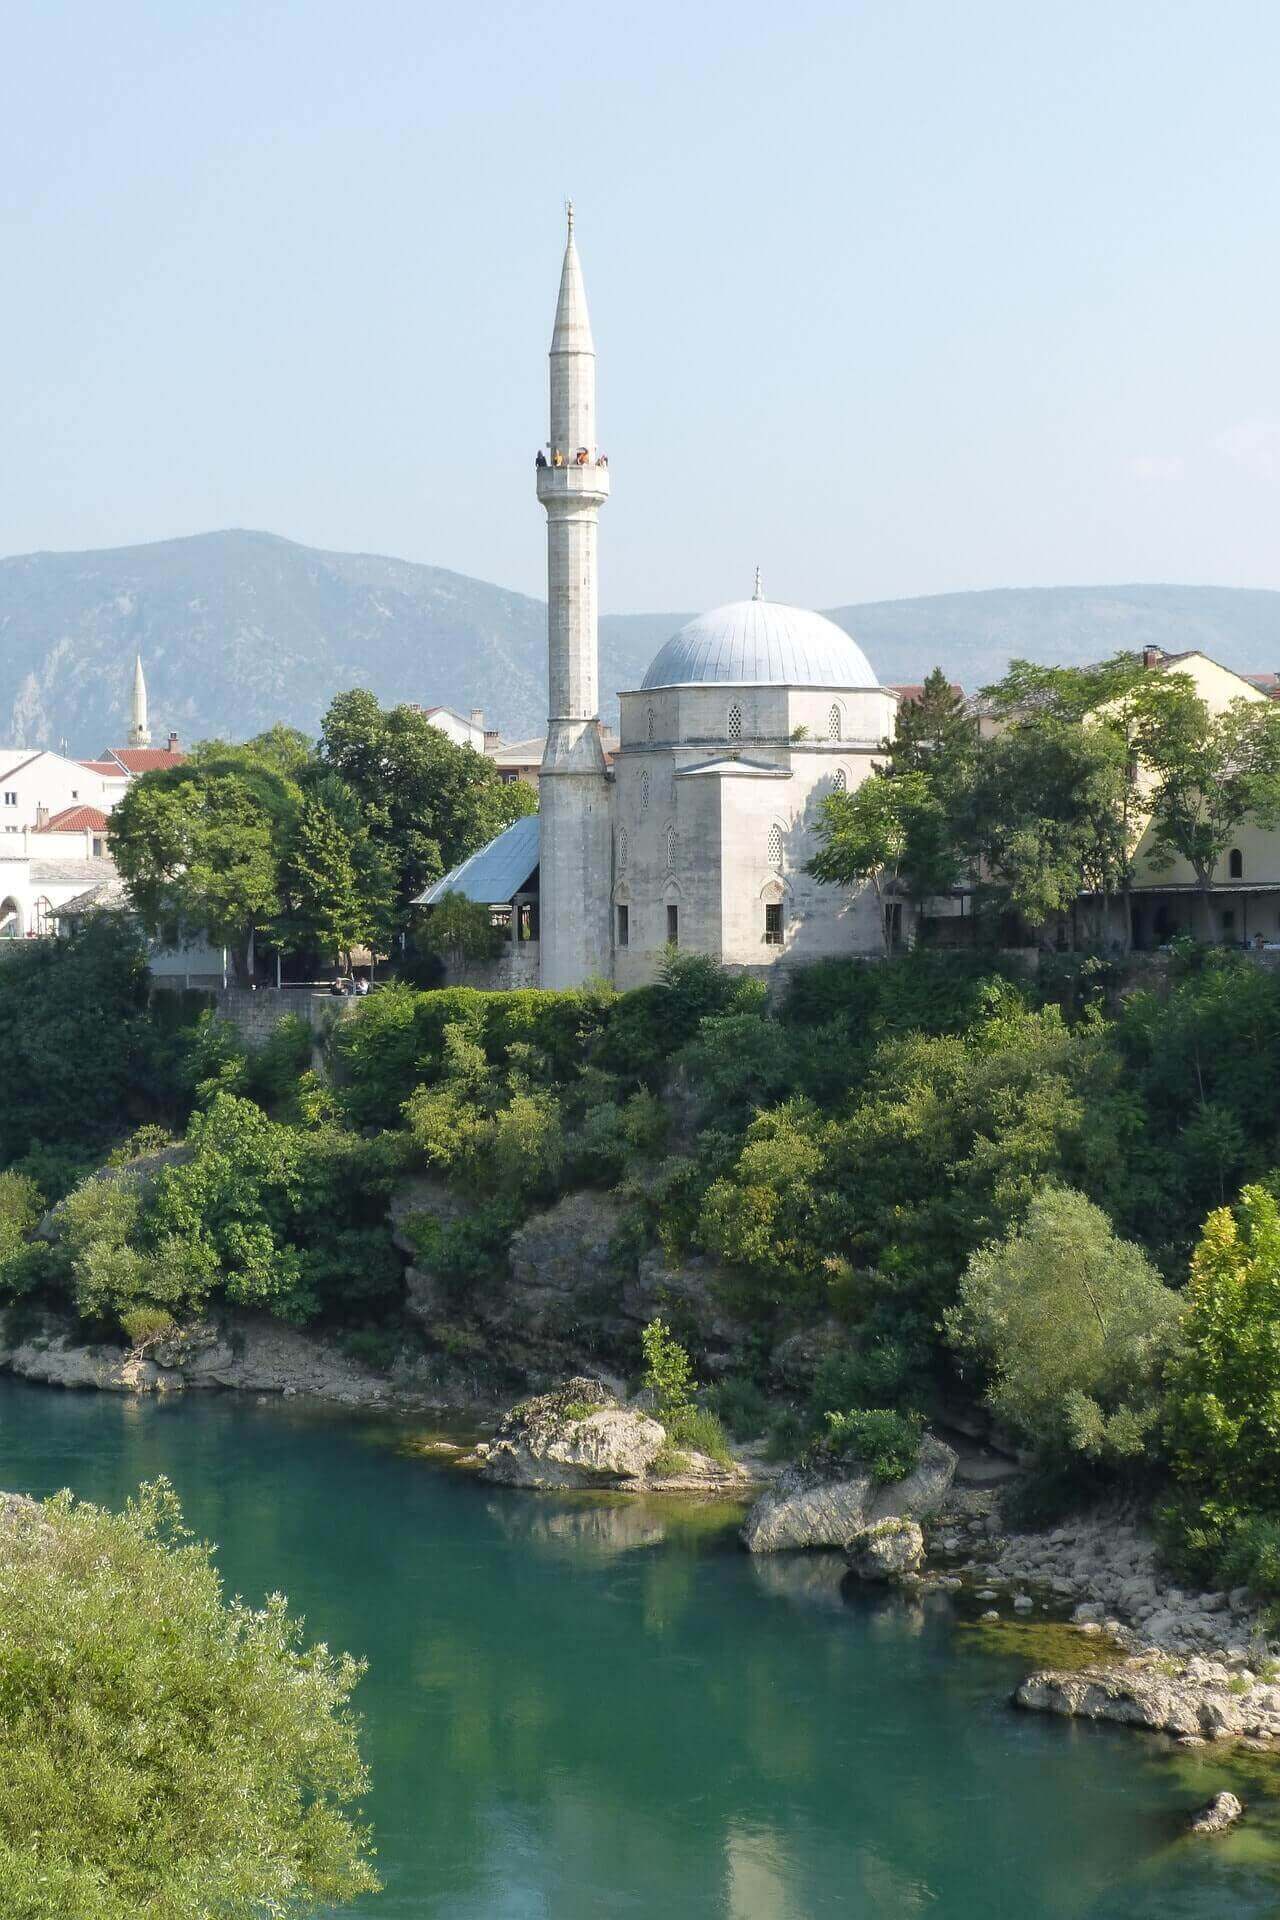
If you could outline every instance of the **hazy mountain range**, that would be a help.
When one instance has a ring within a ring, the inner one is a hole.
[[[40,553],[0,560],[0,745],[59,745],[86,755],[125,738],[134,650],[145,657],[154,733],[242,738],[281,719],[313,733],[333,692],[366,684],[384,700],[485,710],[486,721],[512,739],[541,731],[546,716],[544,603],[447,570],[383,557],[322,552],[264,533],[233,530],[139,546],[82,553]],[[854,634],[885,683],[917,682],[936,663],[971,690],[996,677],[1013,655],[1070,664],[1150,643],[1178,652],[1195,646],[1242,670],[1280,669],[1280,591],[1141,585],[997,590],[837,607],[829,615]],[[688,617],[687,613],[604,616],[601,621],[601,686],[607,715],[616,689],[637,686],[658,645]]]

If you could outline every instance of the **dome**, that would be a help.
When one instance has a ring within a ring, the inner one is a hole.
[[[643,678],[642,688],[723,683],[750,685],[766,684],[861,689],[877,687],[877,677],[862,650],[842,629],[818,613],[757,598],[730,603],[696,617],[665,642]]]

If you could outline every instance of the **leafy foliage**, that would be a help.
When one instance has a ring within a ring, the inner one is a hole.
[[[352,1810],[368,1786],[349,1700],[363,1668],[350,1657],[307,1644],[279,1594],[257,1610],[225,1598],[209,1549],[190,1540],[172,1490],[162,1481],[147,1487],[117,1515],[59,1495],[34,1513],[11,1514],[0,1525],[0,1881],[11,1920],[131,1920],[144,1912],[172,1920],[258,1920],[267,1912],[289,1920],[377,1888],[367,1833]]]
[[[1159,1392],[1163,1365],[1175,1346],[1180,1303],[1138,1247],[1117,1237],[1104,1213],[1079,1193],[1048,1187],[1033,1197],[1023,1222],[972,1256],[960,1283],[958,1304],[945,1316],[948,1335],[960,1352],[978,1357],[988,1379],[986,1400],[1000,1418],[1038,1445],[1051,1459],[1078,1455],[1114,1463],[1143,1453],[1160,1414]]]
[[[876,1481],[889,1482],[902,1479],[913,1470],[919,1458],[923,1422],[918,1415],[905,1415],[893,1409],[854,1410],[828,1413],[826,1433],[805,1455],[807,1465],[825,1466],[855,1462],[867,1469]]]

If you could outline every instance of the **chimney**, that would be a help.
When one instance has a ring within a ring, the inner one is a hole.
[[[1153,670],[1157,668],[1162,657],[1162,650],[1155,646],[1145,646],[1142,651],[1142,665],[1145,670]]]
[[[41,830],[46,826],[50,817],[49,807],[42,804],[37,804],[36,811],[36,829]]]
[[[472,709],[470,713],[470,722],[471,726],[483,734],[484,730],[484,714],[483,709]]]
[[[490,755],[495,754],[501,745],[501,732],[497,729],[486,729],[484,736],[484,753]]]
[[[167,749],[168,753],[173,754],[177,752],[179,747],[179,737],[176,731],[170,731],[168,735]]]

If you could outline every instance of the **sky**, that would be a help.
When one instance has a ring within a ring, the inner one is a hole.
[[[1267,0],[844,0],[646,0],[646,5],[434,4],[432,0],[9,0],[0,22],[0,554],[115,546],[234,526],[265,529],[318,547],[396,554],[541,594],[546,550],[531,461],[546,432],[546,354],[571,194],[598,352],[598,430],[614,488],[601,527],[601,602],[608,611],[696,609],[749,593],[756,563],[771,597],[817,606],[994,586],[1170,581],[1280,587],[1280,4]]]

